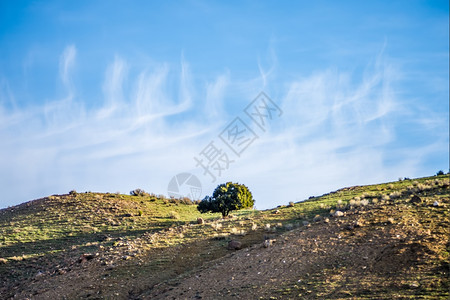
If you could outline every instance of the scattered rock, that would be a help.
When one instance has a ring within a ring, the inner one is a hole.
[[[272,213],[275,214],[280,214],[280,210],[276,210]]]
[[[82,254],[78,260],[79,263],[83,263],[87,261],[91,260],[96,256],[93,254]]]
[[[388,218],[387,221],[388,224],[394,224],[394,219],[392,218]]]
[[[58,274],[62,275],[66,273],[67,272],[63,269],[58,269],[57,273],[58,271]]]
[[[438,201],[435,201],[433,204],[434,207],[438,207],[440,205]]]
[[[336,217],[340,217],[344,216],[344,213],[341,211],[337,210],[336,212],[335,210],[334,216]]]
[[[349,224],[345,226],[344,229],[349,230],[350,231],[354,229],[354,225],[353,224]]]
[[[288,207],[294,207],[294,202],[289,202]]]
[[[323,217],[319,215],[317,215],[313,218],[313,222],[317,222],[322,221]]]
[[[228,243],[228,247],[226,247],[230,250],[237,250],[241,249],[242,245],[242,243],[236,240],[232,240]]]
[[[294,227],[294,225],[290,223],[284,225],[285,229],[289,231],[293,229]]]
[[[304,221],[301,223],[305,226],[308,226],[309,224],[309,222],[308,221]]]
[[[361,227],[365,224],[364,223],[362,219],[357,219],[359,220],[356,220],[353,224],[355,228]]]
[[[275,244],[276,240],[277,239],[267,239],[263,242],[263,246],[266,248],[267,248],[273,245],[274,242]]]
[[[419,196],[415,195],[412,195],[414,196],[410,199],[410,203],[421,203],[422,201],[422,200]]]
[[[324,218],[323,222],[324,220],[324,223],[329,223],[329,218]]]
[[[197,224],[204,224],[204,219],[199,217],[198,219],[197,217]]]

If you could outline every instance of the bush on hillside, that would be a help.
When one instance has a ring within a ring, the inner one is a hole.
[[[137,188],[139,189],[137,189],[130,191],[130,195],[135,196],[150,196],[150,194],[141,189]]]

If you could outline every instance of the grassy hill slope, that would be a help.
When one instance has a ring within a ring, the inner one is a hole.
[[[389,297],[448,297],[449,225],[450,206],[448,176],[436,176],[385,184],[346,188],[301,202],[265,211],[248,210],[235,212],[233,218],[223,220],[218,214],[199,214],[194,204],[153,196],[134,196],[92,193],[74,193],[35,200],[0,211],[0,298],[69,299],[85,298],[90,299],[113,298],[121,299],[168,298],[212,298],[216,295],[246,299],[265,298],[270,299],[304,297],[308,298]],[[232,239],[242,243],[242,250],[228,250],[227,245]],[[204,224],[196,224],[199,217],[205,218]]]

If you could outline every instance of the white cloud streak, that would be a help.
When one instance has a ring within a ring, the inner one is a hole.
[[[67,88],[71,88],[70,73],[72,70],[75,64],[76,54],[77,53],[76,49],[74,45],[70,45],[65,48],[65,49],[61,55],[59,68],[62,81]]]
[[[75,65],[76,49],[72,44],[62,52],[60,64],[61,80],[69,91],[69,97],[33,107],[16,110],[5,104],[15,97],[4,82],[0,86],[0,138],[4,143],[0,151],[0,177],[3,192],[0,205],[4,206],[55,193],[65,193],[71,189],[126,192],[137,187],[163,194],[171,177],[181,172],[190,171],[198,175],[204,186],[204,193],[210,193],[219,182],[211,183],[195,165],[193,158],[236,116],[227,119],[225,102],[236,95],[242,98],[242,109],[259,93],[258,87],[274,84],[273,72],[261,71],[261,77],[244,81],[233,80],[228,72],[219,75],[212,81],[200,86],[194,83],[188,63],[182,58],[180,72],[174,72],[170,65],[164,64],[138,71],[136,76],[131,76],[130,66],[125,59],[117,56],[106,69],[102,87],[104,98],[103,105],[97,108],[88,107],[81,99],[76,99],[76,90],[71,81],[71,74]],[[414,176],[419,173],[421,161],[446,147],[445,137],[430,145],[419,145],[412,150],[397,148],[396,163],[385,162],[392,156],[392,144],[396,139],[397,117],[405,115],[406,107],[399,107],[402,102],[395,93],[395,84],[400,74],[380,57],[373,65],[369,65],[361,80],[353,79],[353,74],[332,70],[323,70],[284,84],[287,88],[279,99],[273,99],[284,111],[282,118],[273,123],[271,129],[265,133],[259,132],[261,138],[247,150],[223,175],[218,181],[232,180],[246,183],[255,194],[258,208],[266,208],[296,200],[346,185],[361,184],[382,181],[400,176]],[[442,126],[442,122],[421,117],[419,126]],[[178,80],[175,86],[179,93],[173,93],[174,82],[168,79],[176,73]],[[205,116],[199,118],[198,109]],[[408,154],[401,158],[404,149]]]

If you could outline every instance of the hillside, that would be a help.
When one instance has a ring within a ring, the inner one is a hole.
[[[208,299],[220,297],[244,299],[341,298],[448,298],[450,214],[449,175],[407,180],[384,184],[346,188],[318,197],[264,211],[249,210],[234,212],[234,217],[222,220],[219,214],[200,214],[193,203],[151,195],[135,196],[109,194],[72,192],[66,195],[56,195],[0,210],[0,299],[113,299]],[[231,240],[241,242],[240,250],[229,250],[227,246]],[[199,217],[205,220],[203,224],[196,222]]]

